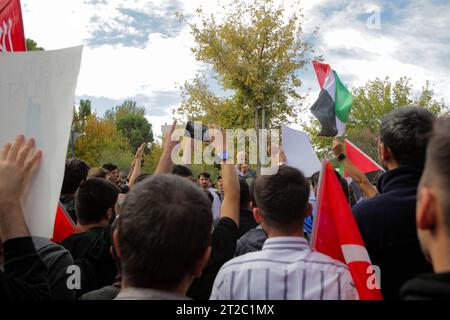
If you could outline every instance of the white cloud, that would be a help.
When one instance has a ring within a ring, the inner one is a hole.
[[[450,66],[447,56],[450,49],[450,17],[441,13],[450,11],[450,4],[436,5],[426,1],[412,1],[404,7],[396,7],[395,3],[379,0],[366,2],[352,1],[301,1],[306,21],[304,28],[308,34],[319,24],[320,30],[317,38],[309,38],[315,43],[316,54],[321,54],[341,76],[349,87],[361,85],[375,78],[389,76],[395,81],[401,76],[410,76],[418,91],[427,79],[435,84],[436,95],[450,103],[450,93],[447,82]],[[150,31],[141,47],[124,46],[123,44],[93,46],[85,46],[77,91],[77,95],[104,97],[116,100],[145,95],[154,107],[159,107],[152,97],[161,97],[160,92],[174,92],[186,80],[191,79],[202,65],[196,62],[190,49],[194,43],[187,26],[181,26],[168,36]],[[84,1],[32,0],[22,0],[26,36],[33,39],[48,50],[82,44],[86,44],[99,25],[111,31],[123,31],[122,37],[143,35],[138,25],[132,23],[134,18],[119,10],[125,8],[149,15],[170,15],[181,5],[187,14],[193,14],[200,5],[206,13],[225,13],[221,6],[230,4],[231,0],[219,1],[204,0],[196,1],[158,0],[154,1],[134,0],[130,1],[110,0]],[[376,7],[381,8],[381,30],[370,30],[361,16],[367,15]],[[314,101],[318,85],[310,67],[302,76],[305,83],[301,91],[305,92],[311,87],[310,100]],[[168,109],[167,116],[150,117],[158,134],[158,124],[170,123],[170,109],[177,105],[164,105]],[[289,12],[296,11],[295,0],[275,0],[276,4],[283,2]],[[396,20],[385,15],[390,11]]]

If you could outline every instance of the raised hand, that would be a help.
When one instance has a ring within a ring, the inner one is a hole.
[[[0,157],[0,176],[3,177],[0,181],[0,204],[11,203],[21,203],[31,179],[39,166],[42,155],[41,151],[35,150],[35,141],[33,138],[26,140],[23,135],[19,135],[13,143],[8,143],[3,146]]]

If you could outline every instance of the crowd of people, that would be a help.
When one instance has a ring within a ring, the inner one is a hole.
[[[0,165],[0,179],[0,297],[8,299],[157,300],[253,300],[304,300],[309,299],[358,300],[359,296],[347,265],[310,248],[310,240],[317,208],[319,172],[308,178],[299,170],[288,165],[289,159],[282,158],[277,174],[260,176],[244,162],[237,165],[227,163],[226,141],[214,140],[221,174],[214,183],[209,172],[203,172],[195,176],[189,166],[173,165],[171,155],[178,142],[170,140],[170,132],[164,140],[163,152],[154,173],[142,173],[140,166],[146,143],[139,147],[128,175],[121,175],[116,165],[110,163],[94,168],[81,159],[67,159],[60,201],[76,226],[75,232],[59,243],[30,234],[24,216],[24,201],[29,195],[29,184],[41,164],[42,152],[36,149],[34,140],[21,135],[1,148]],[[384,116],[380,126],[378,143],[380,162],[386,170],[374,185],[346,156],[341,142],[336,140],[330,148],[351,178],[352,184],[335,172],[349,202],[372,263],[381,270],[381,291],[384,299],[449,299],[450,292],[450,117],[437,118],[424,108],[406,105]]]

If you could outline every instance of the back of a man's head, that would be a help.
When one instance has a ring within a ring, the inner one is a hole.
[[[103,164],[105,165],[101,166],[109,172],[113,171],[119,168],[115,165],[111,163],[106,163],[108,164]]]
[[[172,174],[176,174],[175,175],[188,178],[193,176],[193,174],[191,170],[187,166],[181,165],[174,165],[172,170]]]
[[[250,193],[249,186],[245,179],[241,178],[239,178],[240,190],[240,208],[248,208],[250,203]]]
[[[169,291],[177,287],[186,276],[195,270],[196,266],[210,245],[212,222],[211,203],[201,188],[184,178],[173,175],[161,175],[148,178],[138,184],[128,193],[119,218],[118,237],[124,280],[130,286],[144,288],[150,288]]]
[[[430,185],[434,185],[436,192],[437,190],[439,205],[444,215],[443,219],[449,236],[450,236],[450,153],[450,117],[441,118],[436,121],[427,150],[425,169],[421,180],[421,184]]]
[[[380,140],[385,147],[389,148],[396,162],[401,166],[408,166],[422,169],[424,165],[426,149],[433,125],[435,117],[431,112],[424,108],[415,106],[408,106],[396,109],[383,117],[380,129]]]
[[[81,182],[87,179],[88,171],[89,173],[90,168],[88,164],[82,160],[76,158],[72,158],[67,160],[66,161],[64,176],[63,185],[62,184],[61,194],[68,194],[66,195],[72,194],[76,192]]]
[[[117,186],[107,180],[100,178],[91,178],[80,185],[76,198],[75,205],[78,223],[82,225],[86,225],[98,223],[104,219],[107,214],[109,209],[113,210],[118,198],[118,195],[120,191]]]
[[[261,214],[265,218],[266,223],[279,230],[292,230],[293,226],[300,228],[304,221],[308,207],[308,203],[310,188],[305,176],[297,169],[289,166],[281,166],[275,175],[262,175],[257,178],[254,187],[254,197]]]

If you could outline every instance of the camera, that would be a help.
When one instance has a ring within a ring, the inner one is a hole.
[[[185,128],[188,133],[188,136],[195,140],[199,140],[205,142],[210,142],[211,140],[208,130],[208,126],[204,125],[201,125],[201,122],[200,122],[189,120],[187,123]]]

